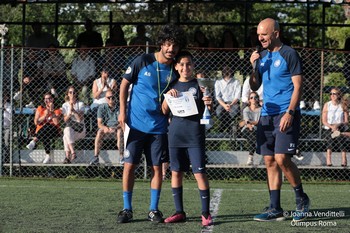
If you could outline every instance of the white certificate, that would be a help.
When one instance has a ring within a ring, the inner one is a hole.
[[[167,103],[171,111],[174,116],[185,117],[193,115],[198,114],[198,111],[196,103],[193,96],[192,92],[180,92],[177,97],[174,97],[168,94],[164,94],[165,98],[165,100]]]

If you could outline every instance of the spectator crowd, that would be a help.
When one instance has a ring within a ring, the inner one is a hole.
[[[102,140],[112,137],[116,142],[115,147],[119,149],[123,158],[123,132],[118,124],[119,104],[119,88],[124,74],[131,62],[130,58],[120,50],[116,49],[117,46],[129,46],[140,54],[154,51],[158,49],[155,41],[147,36],[145,25],[136,25],[137,36],[127,43],[121,25],[115,25],[112,29],[109,37],[104,44],[101,34],[94,30],[93,20],[87,19],[85,25],[85,31],[77,36],[76,43],[76,53],[71,62],[67,62],[60,52],[58,41],[52,35],[43,31],[40,22],[32,25],[33,32],[26,40],[26,46],[22,67],[15,63],[14,67],[15,77],[19,77],[19,83],[16,78],[10,83],[9,68],[6,59],[4,65],[4,101],[6,109],[4,117],[4,128],[7,129],[12,120],[9,92],[14,89],[13,100],[16,108],[22,108],[35,109],[35,113],[26,117],[27,126],[25,134],[29,140],[26,148],[31,150],[35,149],[38,143],[42,142],[45,150],[44,164],[52,162],[51,146],[56,138],[63,138],[65,158],[62,162],[66,164],[72,163],[76,160],[75,143],[87,136],[95,137],[95,155],[90,164],[96,166],[99,162],[99,156]],[[247,164],[252,166],[255,149],[255,131],[263,101],[262,86],[255,93],[251,90],[249,82],[249,66],[247,69],[248,56],[244,55],[243,59],[238,55],[238,51],[224,50],[219,57],[215,57],[212,68],[203,66],[194,72],[194,76],[202,78],[212,78],[213,69],[219,74],[212,91],[213,103],[213,114],[217,120],[216,128],[212,128],[206,133],[218,132],[223,137],[231,137],[235,134],[247,139],[247,146],[249,153],[247,157]],[[299,108],[306,110],[320,111],[325,136],[327,140],[327,166],[332,166],[331,157],[332,149],[340,149],[342,153],[342,166],[347,166],[346,155],[346,147],[339,145],[345,145],[348,137],[346,133],[348,121],[348,113],[346,99],[340,95],[340,89],[331,89],[331,101],[321,110],[318,90],[313,93],[311,100],[305,98],[309,106],[302,100]],[[211,48],[216,45],[200,30],[196,30],[193,39],[188,45],[192,48]],[[218,47],[228,49],[238,48],[239,44],[231,30],[225,29]],[[249,49],[255,49],[258,43],[254,28],[252,35],[247,41],[244,46]],[[195,59],[199,64],[210,58],[210,54],[204,54],[203,58]],[[5,58],[10,56],[5,50]],[[4,130],[6,134],[8,139],[8,131]],[[5,155],[5,162],[9,161]],[[337,94],[338,98],[333,100]]]

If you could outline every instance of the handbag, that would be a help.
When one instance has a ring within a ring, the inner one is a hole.
[[[84,123],[70,120],[67,124],[66,126],[69,127],[71,127],[74,131],[79,133],[83,132],[84,128]]]
[[[66,123],[67,128],[68,127],[71,127],[74,131],[79,133],[83,132],[83,131],[85,127],[84,123],[82,122],[75,121],[71,119]],[[78,111],[79,110],[79,106],[77,103],[78,107]]]

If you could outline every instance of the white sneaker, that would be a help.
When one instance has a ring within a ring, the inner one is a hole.
[[[313,105],[313,109],[316,110],[320,110],[321,106],[320,108],[320,104],[319,101],[315,101]]]
[[[21,92],[20,91],[16,93],[13,98],[15,100],[17,100],[21,98]]]
[[[335,138],[340,136],[341,134],[341,132],[337,130],[335,131],[331,134],[331,138]]]
[[[33,150],[35,146],[35,144],[36,144],[34,140],[33,140],[25,147],[29,149],[29,150]]]
[[[34,104],[32,103],[34,102],[30,102],[30,103],[24,106],[27,108],[35,108]]]
[[[305,101],[301,100],[303,101],[300,101],[300,109],[305,109],[306,107]]]
[[[50,154],[46,154],[44,161],[43,159],[43,164],[49,164],[51,161]]]
[[[247,163],[247,165],[253,165],[253,155],[249,155]]]
[[[304,156],[302,155],[300,150],[298,149],[297,148],[295,155],[294,154],[295,158],[296,159],[300,161],[304,159]]]

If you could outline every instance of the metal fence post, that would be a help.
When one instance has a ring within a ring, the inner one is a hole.
[[[3,147],[2,143],[3,139],[3,110],[4,106],[3,99],[3,70],[4,58],[4,54],[3,50],[5,43],[5,36],[8,31],[8,29],[5,25],[0,25],[1,45],[1,59],[0,77],[0,136],[1,140],[0,145],[0,176],[2,176],[3,155]]]

